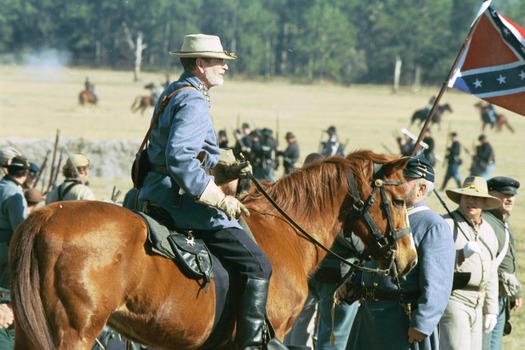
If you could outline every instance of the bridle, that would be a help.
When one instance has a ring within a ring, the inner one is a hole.
[[[399,232],[394,229],[388,198],[383,185],[391,185],[395,186],[402,185],[401,181],[384,180],[384,173],[381,164],[375,164],[372,185],[372,192],[366,203],[361,200],[355,181],[354,176],[350,170],[347,174],[350,194],[354,201],[351,213],[345,222],[344,228],[351,228],[355,222],[362,219],[366,223],[373,234],[375,240],[372,246],[368,248],[362,253],[360,258],[370,259],[375,252],[383,248],[388,244],[389,249],[382,258],[390,259],[388,269],[371,268],[348,261],[318,241],[301,227],[270,197],[250,171],[246,176],[253,182],[256,187],[275,208],[281,214],[311,242],[335,257],[341,262],[352,267],[365,272],[385,274],[383,275],[389,275],[392,269],[395,269],[395,251],[397,247],[396,241],[412,232],[410,226]],[[384,208],[387,218],[391,235],[387,237],[383,237],[369,210],[375,201],[375,195],[379,188],[381,199],[381,204]]]
[[[394,261],[397,248],[397,240],[412,233],[410,226],[398,232],[394,226],[389,204],[389,200],[386,194],[385,185],[399,186],[404,183],[401,181],[385,180],[382,164],[374,164],[374,169],[373,180],[371,184],[372,191],[368,199],[364,202],[361,198],[358,191],[353,173],[349,171],[348,176],[350,195],[353,199],[353,209],[350,213],[345,222],[344,229],[351,229],[357,220],[363,220],[373,235],[374,239],[373,243],[366,248],[360,257],[362,259],[371,260],[376,253],[388,245],[388,250],[380,258],[389,259],[389,268],[385,270],[385,274],[389,274],[391,269],[395,267]],[[381,201],[380,204],[385,212],[388,222],[390,235],[383,236],[372,216],[369,210],[374,203],[376,194],[379,189]],[[345,236],[353,234],[344,230]]]

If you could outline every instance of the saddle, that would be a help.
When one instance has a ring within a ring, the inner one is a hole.
[[[134,211],[145,220],[148,228],[148,241],[151,247],[153,253],[157,254],[172,260],[176,263],[184,274],[189,278],[197,280],[203,280],[203,284],[207,293],[212,278],[214,278],[212,257],[210,253],[203,241],[194,237],[191,231],[179,230],[169,230],[166,226],[162,224],[162,217],[155,218],[155,211],[151,211],[147,214],[143,212]]]

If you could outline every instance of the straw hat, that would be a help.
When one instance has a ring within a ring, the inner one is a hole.
[[[15,148],[11,146],[7,146],[1,149],[0,150],[0,165],[3,166],[7,166],[11,160],[13,158],[17,156],[22,156],[21,152]]]
[[[233,53],[230,53],[223,49],[220,39],[218,36],[202,34],[189,34],[191,35],[186,35],[180,51],[176,51],[170,52],[170,55],[174,57],[181,57],[192,58],[196,57],[226,59],[236,59],[237,56]]]
[[[67,164],[70,165],[72,160],[74,165],[78,168],[81,167],[85,167],[89,166],[90,162],[90,159],[85,155],[81,153],[79,153],[75,154],[71,155],[71,156],[70,160],[69,158]]]
[[[488,194],[488,189],[486,180],[484,178],[476,176],[470,176],[465,179],[463,184],[461,188],[455,189],[446,190],[446,193],[449,199],[455,203],[459,204],[462,195],[466,195],[476,197],[486,198],[485,206],[483,209],[489,210],[497,208],[501,205],[501,200]]]

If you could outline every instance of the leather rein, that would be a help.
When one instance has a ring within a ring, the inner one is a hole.
[[[374,235],[374,245],[366,249],[360,256],[361,259],[370,259],[374,253],[388,244],[389,249],[386,253],[384,257],[390,259],[388,269],[370,268],[350,262],[325,246],[307,232],[298,224],[270,197],[251,172],[247,173],[248,178],[253,182],[256,187],[275,208],[281,214],[312,243],[332,255],[340,261],[345,264],[365,272],[384,274],[389,275],[392,268],[395,268],[395,251],[397,247],[396,241],[402,237],[411,233],[410,226],[400,231],[396,231],[394,227],[390,210],[388,198],[383,185],[392,185],[397,186],[403,183],[400,181],[395,181],[385,180],[378,177],[385,177],[382,169],[382,165],[374,164],[374,177],[372,183],[372,192],[369,198],[364,203],[361,199],[356,184],[354,176],[350,171],[348,175],[350,194],[353,199],[353,209],[345,222],[345,227],[351,227],[358,220],[362,219],[367,225]],[[385,210],[391,234],[389,237],[383,237],[369,210],[375,201],[375,196],[379,188],[381,199],[381,204]]]

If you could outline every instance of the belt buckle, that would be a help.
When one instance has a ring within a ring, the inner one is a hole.
[[[371,288],[366,288],[364,298],[367,299],[371,299],[376,302],[380,300],[379,299],[376,295],[375,293],[376,289],[375,288],[369,289]]]
[[[479,287],[479,292],[485,292],[486,290],[486,283],[482,282]]]

